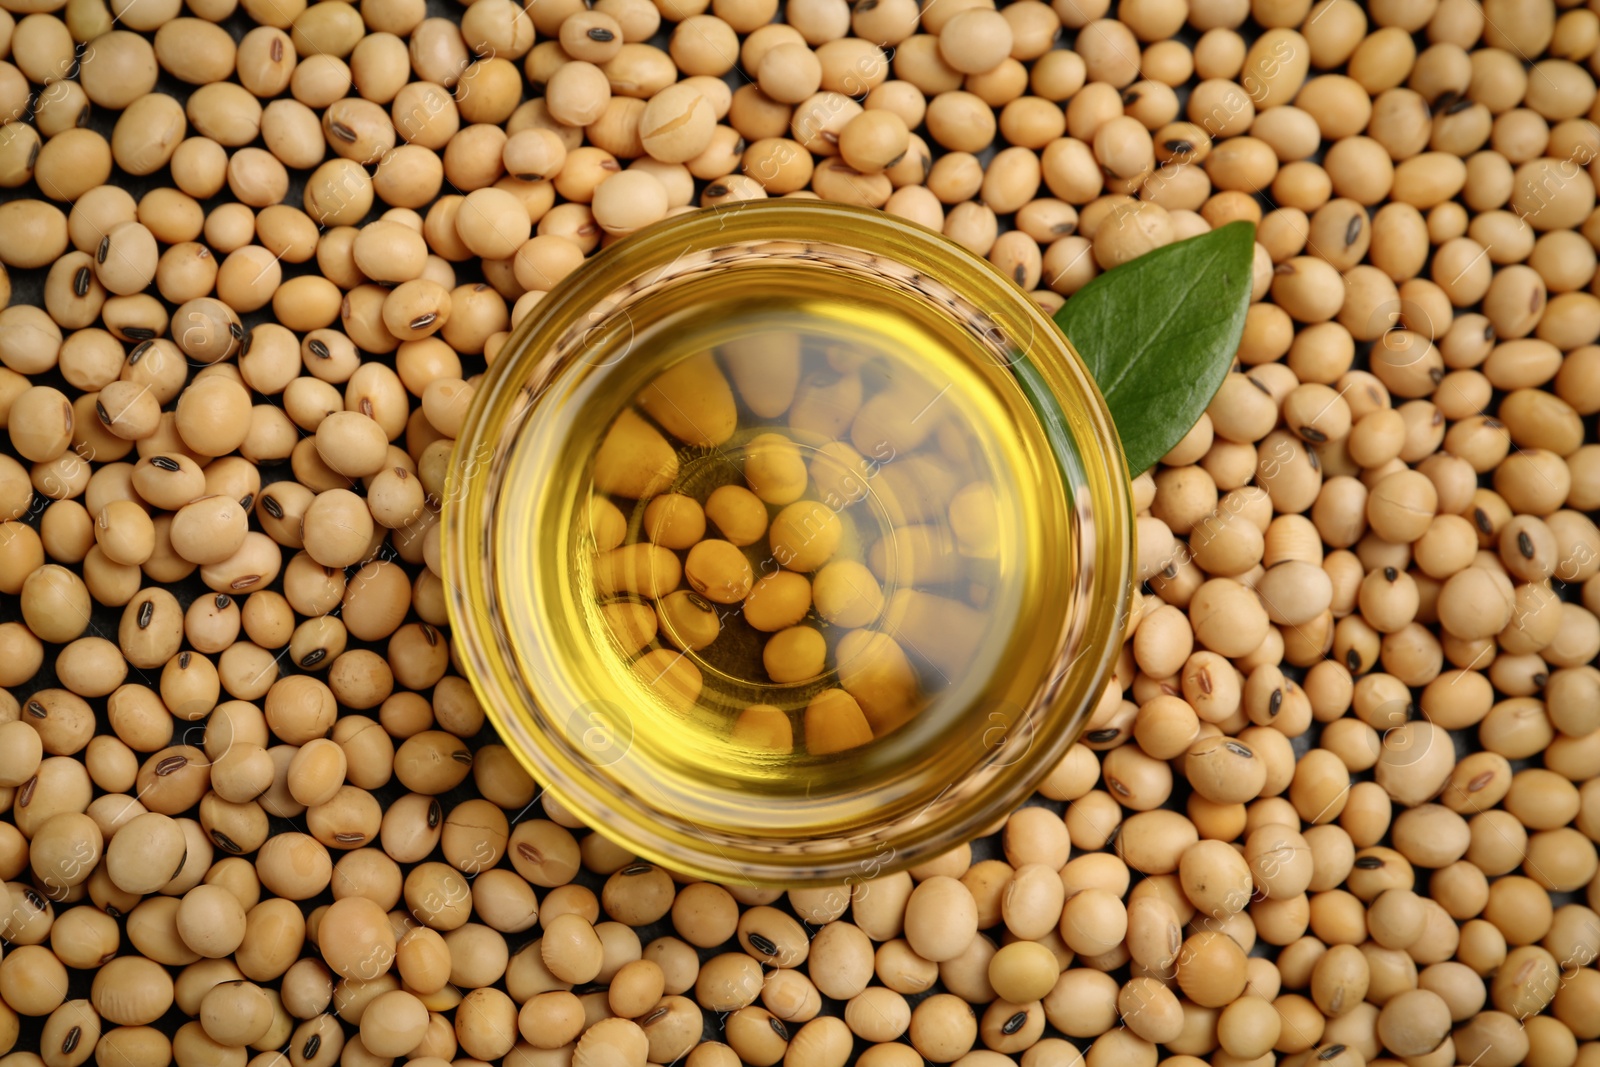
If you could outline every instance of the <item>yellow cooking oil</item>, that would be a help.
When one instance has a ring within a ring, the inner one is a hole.
[[[952,776],[1009,742],[1020,755],[1031,739],[1007,734],[1040,692],[1060,639],[1059,612],[1075,587],[1074,514],[1028,372],[1027,352],[973,331],[971,321],[932,301],[908,301],[888,281],[777,262],[672,285],[636,311],[596,316],[577,353],[530,388],[549,395],[504,455],[506,490],[495,518],[492,579],[512,657],[541,705],[529,715],[624,793],[667,781],[691,793],[742,798],[803,826],[805,798],[847,792],[858,783],[915,772]]]

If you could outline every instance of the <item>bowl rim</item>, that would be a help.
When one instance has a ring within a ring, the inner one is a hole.
[[[698,877],[751,884],[844,883],[912,865],[975,834],[1022,802],[1074,742],[1098,702],[1121,648],[1132,597],[1134,525],[1128,471],[1108,408],[1075,348],[1027,294],[983,259],[942,235],[874,209],[801,199],[740,202],[677,216],[630,236],[585,263],[546,294],[510,334],[479,384],[454,451],[441,505],[441,570],[456,659],[500,737],[536,782],[585,822],[651,861]],[[619,291],[658,281],[686,255],[733,245],[820,239],[907,266],[981,308],[1003,310],[1010,336],[1029,331],[1014,369],[1057,455],[1079,539],[1080,570],[1073,602],[1086,608],[1078,618],[1063,612],[1063,641],[1072,649],[1039,684],[1040,702],[1051,715],[1069,698],[1076,706],[1054,735],[1040,739],[1031,728],[1023,751],[1006,762],[991,759],[979,783],[950,784],[911,820],[899,819],[870,834],[815,840],[799,856],[666,832],[603,788],[530,723],[535,713],[522,710],[521,680],[494,615],[492,565],[485,552],[463,547],[488,544],[494,513],[509,428],[538,402],[527,383],[558,370],[554,351],[607,326]],[[1064,410],[1054,399],[1064,394],[1079,400]],[[1052,359],[1029,359],[1037,344]],[[535,335],[551,338],[536,349]]]

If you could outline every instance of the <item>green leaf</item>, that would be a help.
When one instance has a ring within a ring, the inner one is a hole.
[[[1105,398],[1122,441],[1130,472],[1136,475],[1152,466],[1188,433],[1219,388],[1236,355],[1250,301],[1255,227],[1242,221],[1155,250],[1098,276],[1071,297],[1054,318],[1083,358]]]

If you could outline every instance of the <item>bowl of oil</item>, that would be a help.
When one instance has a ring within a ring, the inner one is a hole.
[[[555,287],[514,331],[483,378],[457,443],[444,503],[442,562],[456,653],[497,730],[538,782],[584,821],[645,858],[696,877],[753,884],[842,884],[915,863],[974,836],[1023,800],[1082,730],[1116,663],[1131,593],[1132,517],[1125,460],[1104,402],[1071,346],[1026,295],[977,257],[939,235],[881,213],[801,199],[747,203],[675,217],[618,243]]]

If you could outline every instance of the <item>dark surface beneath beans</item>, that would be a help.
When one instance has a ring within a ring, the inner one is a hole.
[[[45,270],[13,270],[13,303],[41,306]],[[97,604],[85,636],[101,636],[115,643],[122,610]],[[166,169],[140,179],[115,171],[110,181],[138,197],[150,189],[170,185]],[[51,648],[39,673],[14,695],[21,701],[34,692],[57,685],[52,665],[57,647]],[[17,1050],[37,1050],[44,1018],[23,1018]],[[171,588],[184,609],[198,597],[211,594],[196,576]],[[202,744],[205,723],[176,722],[172,743]],[[69,970],[68,998],[87,998],[94,973],[90,970]],[[973,860],[1004,858],[998,834],[973,843]],[[445,811],[476,795],[470,777],[464,785],[438,798]],[[156,89],[183,100],[191,89],[162,70]],[[1181,774],[1174,776],[1174,790],[1165,807],[1183,813],[1189,789]],[[674,932],[670,917],[638,930],[641,944]],[[300,204],[306,176],[305,171],[290,171],[290,187],[283,203]],[[96,108],[88,124],[109,139],[116,115]],[[303,820],[270,817],[271,833],[308,832]],[[158,688],[160,671],[141,670],[130,665],[127,681]],[[287,463],[260,468],[263,486],[293,476]],[[17,597],[0,596],[0,621],[21,621]],[[458,17],[461,9],[456,3],[428,0],[428,16]],[[455,265],[459,283],[482,281],[476,259]],[[1320,724],[1292,741],[1297,758],[1316,745]],[[385,808],[406,791],[394,780],[373,793]],[[190,1019],[174,1006],[157,1025],[170,1034]],[[723,1019],[707,1010],[703,1035],[707,1040],[721,1040]],[[315,260],[300,264],[283,263],[284,280],[316,272]],[[537,798],[521,812],[507,812],[513,826],[523,819],[545,817]],[[240,11],[221,24],[239,38],[252,25]],[[743,951],[735,938],[724,945],[697,951],[702,962],[721,953]],[[605,879],[581,869],[575,881],[598,893]],[[535,930],[507,937],[512,954],[539,935]],[[110,732],[103,699],[90,699],[99,719],[98,732]],[[1471,751],[1468,731],[1453,731],[1458,758]],[[39,195],[33,183],[0,196],[0,201]],[[36,377],[34,383],[66,388],[58,370]],[[246,328],[271,319],[270,308],[242,316]],[[37,496],[33,508],[23,520],[36,527],[47,500]],[[1357,342],[1355,368],[1366,368],[1371,342]],[[1552,583],[1563,600],[1578,601],[1578,588],[1560,582]],[[1068,805],[1036,796],[1030,801],[1060,814]],[[735,87],[754,81],[736,67],[725,80]],[[288,661],[288,646],[279,653],[283,673],[307,673]],[[926,993],[906,998],[912,1006],[945,990],[939,982]],[[465,377],[482,370],[482,357],[465,357]],[[1429,871],[1418,867],[1415,889],[1426,895]],[[204,204],[208,211],[233,199],[225,187],[221,194]],[[333,899],[327,891],[318,898],[300,903],[306,912]],[[468,742],[474,746],[497,740],[489,727]],[[363,643],[351,637],[348,648],[369,648],[382,654],[382,643]],[[1585,899],[1580,893],[1552,895],[1556,905]],[[1252,955],[1275,956],[1277,948],[1258,942]],[[1239,29],[1249,42],[1261,30],[1249,21]],[[843,1004],[825,1001],[825,1013],[843,1015]],[[386,541],[379,557],[402,563]],[[1595,424],[1586,418],[1585,441],[1596,441]],[[1306,672],[1284,664],[1284,673],[1298,681]],[[1540,765],[1537,759],[1512,762],[1514,770]],[[1351,774],[1352,783],[1372,780],[1372,771]],[[1112,972],[1120,984],[1128,979],[1127,966]],[[1196,34],[1186,26],[1179,39],[1192,44]],[[1275,207],[1264,193],[1257,196],[1265,211]],[[392,364],[392,356],[374,357],[363,352],[363,358]],[[1425,33],[1417,33],[1418,51],[1428,47]],[[258,402],[281,403],[281,397],[257,397]],[[668,35],[664,31],[652,42],[664,47]],[[1490,474],[1480,476],[1479,485],[1492,487]],[[986,162],[997,149],[992,146],[979,155]],[[368,218],[378,217],[386,205],[376,205]],[[1492,411],[1503,397],[1498,392],[1487,409]],[[868,1043],[855,1038],[856,1056]],[[605,987],[577,986],[577,994]],[[1086,1049],[1091,1041],[1074,1039],[1073,1043]],[[789,911],[782,897],[773,906]],[[707,182],[697,180],[697,198]],[[308,946],[301,955],[314,956],[316,951]],[[1050,1026],[1045,1036],[1062,1036]],[[1187,88],[1179,88],[1180,101],[1187,97]],[[403,565],[412,577],[419,568]],[[122,951],[132,949],[124,935]],[[1001,218],[1001,230],[1009,228],[1007,219]],[[428,859],[441,859],[438,848]],[[864,879],[878,872],[862,871]],[[1418,276],[1427,277],[1426,266]],[[504,990],[503,979],[495,985]]]

